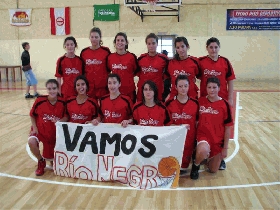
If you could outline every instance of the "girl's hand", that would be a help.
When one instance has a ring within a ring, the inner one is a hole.
[[[100,122],[96,119],[94,119],[90,122],[95,126],[97,126],[99,123]]]
[[[227,148],[223,148],[221,154],[221,155],[223,159],[227,157],[228,148],[227,150]]]
[[[38,129],[35,125],[34,127],[33,125],[32,130],[30,133],[31,136],[36,136],[38,133]]]
[[[124,120],[121,122],[121,126],[125,128],[128,126],[129,122],[129,120]]]

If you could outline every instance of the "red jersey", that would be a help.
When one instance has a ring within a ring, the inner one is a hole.
[[[80,56],[83,60],[85,63],[85,73],[90,85],[89,90],[89,94],[90,96],[94,95],[94,89],[105,89],[107,86],[107,78],[110,71],[110,70],[107,69],[107,61],[108,55],[112,52],[110,52],[109,48],[101,46],[98,49],[94,50],[90,49],[90,47],[88,47],[82,50]]]
[[[102,97],[100,101],[100,108],[102,115],[104,124],[105,123],[120,123],[124,120],[128,120],[133,117],[132,116],[132,102],[130,98],[128,96],[124,95],[120,95],[115,99],[111,100],[109,95],[105,95],[107,96]]]
[[[152,80],[156,85],[158,89],[158,96],[160,101],[162,99],[162,95],[164,88],[163,75],[168,65],[168,58],[166,55],[162,54],[159,53],[154,56],[150,56],[148,55],[150,54],[146,53],[141,55],[138,59],[139,69],[138,75],[139,77],[138,85],[137,83],[138,89],[137,100],[140,101],[142,100],[142,85],[148,80]]]
[[[185,124],[189,124],[190,128],[187,133],[187,139],[189,139],[193,142],[195,140],[196,136],[196,121],[198,121],[198,112],[199,108],[198,101],[194,99],[190,98],[187,102],[183,104],[180,102],[175,98],[176,99],[171,99],[166,102],[166,106],[169,111],[170,114],[172,119],[172,124],[178,125]]]
[[[169,62],[168,69],[168,74],[170,75],[172,87],[171,88],[170,98],[174,98],[178,93],[176,89],[174,88],[176,87],[175,82],[178,75],[183,74],[187,75],[190,82],[189,87],[188,96],[194,98],[198,98],[198,92],[197,94],[198,88],[196,84],[195,85],[196,79],[200,72],[199,61],[196,57],[188,56],[188,58],[184,60],[181,60],[173,59]]]
[[[66,103],[66,113],[69,117],[69,120],[67,121],[74,123],[78,123],[83,124],[88,121],[92,121],[94,119],[98,117],[99,112],[98,104],[96,100],[89,97],[87,99],[84,103],[80,104],[77,103],[76,97],[71,97]]]
[[[74,83],[76,77],[85,73],[84,70],[84,63],[82,59],[78,56],[74,55],[76,56],[73,58],[69,58],[64,55],[57,60],[55,77],[62,78],[63,78],[63,82],[61,88],[61,92],[65,98],[76,95],[76,93]]]
[[[225,130],[225,126],[231,126],[233,125],[233,121],[230,106],[226,100],[224,99],[215,102],[211,102],[206,98],[208,97],[202,97],[198,99],[199,105],[199,119],[197,131],[197,139],[207,139],[213,144],[222,144],[224,140]]]
[[[150,107],[146,106],[143,102],[138,102],[134,105],[133,112],[133,116],[134,124],[138,125],[147,126],[160,126],[169,125],[172,123],[170,115],[166,107],[161,102],[152,107]]]
[[[117,53],[113,53],[108,56],[108,62],[107,60],[108,67],[112,72],[119,75],[121,79],[121,85],[120,89],[119,89],[122,94],[128,95],[136,89],[135,87],[134,78],[136,71],[138,68],[138,64],[136,55],[132,53],[128,52],[126,54],[120,55]]]
[[[215,76],[215,77],[219,78],[220,82],[220,87],[219,96],[227,100],[228,100],[228,87],[227,85],[228,81],[236,79],[235,78],[235,76],[234,71],[231,64],[227,58],[220,56],[219,56],[217,61],[212,60],[210,57],[206,56],[199,58],[200,62],[201,70],[200,76],[199,76],[201,80],[200,87],[200,96],[206,96],[207,94],[207,88],[206,84],[207,82],[207,78]]]
[[[55,123],[51,121],[54,120],[59,120],[64,117],[65,111],[65,103],[61,97],[58,97],[57,101],[54,105],[49,102],[48,97],[49,96],[39,96],[34,103],[32,108],[30,111],[30,116],[35,118],[37,129],[38,127],[38,133],[42,136],[47,140],[51,141],[51,140],[55,139],[56,133],[56,128]]]

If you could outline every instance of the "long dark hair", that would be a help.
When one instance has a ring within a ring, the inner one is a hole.
[[[218,87],[220,87],[220,82],[219,78],[215,77],[209,77],[207,80],[206,84],[208,85],[208,83],[213,83],[217,84]]]
[[[144,87],[147,83],[149,86],[153,91],[154,93],[154,101],[157,105],[160,101],[158,99],[158,89],[156,85],[153,81],[149,80],[147,80],[142,86],[142,102],[145,103],[144,91]]]
[[[46,81],[45,85],[47,88],[47,85],[51,83],[56,84],[57,88],[59,88],[59,84],[57,80],[55,79],[50,79]]]
[[[184,37],[176,37],[174,42],[174,46],[176,50],[176,43],[181,42],[182,42],[187,46],[185,47],[190,48],[190,46],[187,39]],[[177,52],[177,50],[174,56],[174,57],[176,60],[180,60],[179,55]]]

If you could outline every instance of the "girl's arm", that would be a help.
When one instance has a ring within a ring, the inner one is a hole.
[[[34,117],[30,116],[32,125],[32,130],[31,135],[37,135],[38,133],[38,129],[36,123],[36,119]]]
[[[227,157],[228,145],[230,136],[230,132],[231,126],[225,126],[224,142],[224,145],[222,151],[222,158],[223,158]]]
[[[234,87],[233,80],[229,80],[231,81],[228,81],[228,101],[231,107],[232,105],[233,107],[233,89]]]
[[[59,85],[59,93],[61,96],[61,80],[62,82],[61,77],[57,77],[57,81]]]

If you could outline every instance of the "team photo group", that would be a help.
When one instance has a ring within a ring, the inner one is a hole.
[[[53,165],[54,151],[56,140],[56,122],[68,122],[84,124],[91,124],[96,127],[101,123],[115,123],[125,127],[132,125],[147,126],[164,126],[185,125],[187,130],[180,173],[180,175],[185,175],[190,164],[190,178],[195,180],[199,178],[200,165],[204,165],[211,174],[227,168],[224,160],[227,156],[231,128],[234,124],[232,115],[233,99],[233,83],[235,76],[231,63],[227,58],[219,55],[220,43],[217,38],[212,37],[205,41],[205,47],[208,55],[200,57],[195,57],[188,54],[190,46],[186,37],[176,37],[174,41],[175,54],[173,58],[168,58],[165,52],[157,53],[158,37],[153,33],[148,34],[144,40],[148,51],[138,57],[127,49],[129,45],[127,35],[121,32],[116,34],[113,41],[115,49],[112,53],[109,48],[104,46],[102,42],[102,34],[100,28],[94,27],[89,33],[90,46],[83,49],[79,55],[74,54],[78,45],[76,40],[73,36],[66,37],[63,43],[65,54],[57,59],[56,70],[53,71],[56,79],[48,79],[45,84],[47,95],[40,95],[37,91],[37,81],[30,64],[29,43],[23,43],[22,66],[26,77],[27,85],[26,98],[36,98],[30,113],[32,127],[27,141],[31,151],[38,160],[38,164],[35,174],[39,176],[44,174],[47,160]],[[29,93],[30,86],[34,86],[34,96]],[[40,141],[44,146],[41,154],[39,147]],[[196,84],[198,79],[200,83],[200,88]]]

